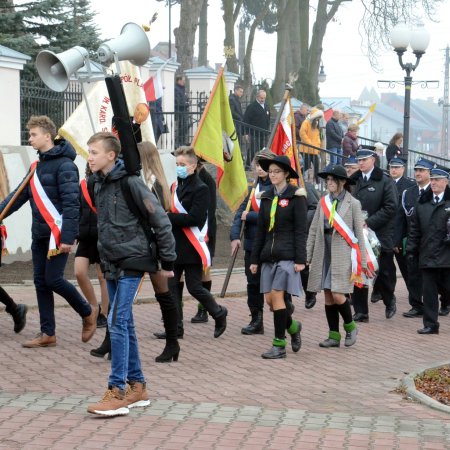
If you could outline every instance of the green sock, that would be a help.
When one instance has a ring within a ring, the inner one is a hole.
[[[293,334],[297,333],[299,330],[300,326],[299,322],[293,319],[292,318],[292,322],[290,326],[287,331],[288,331],[288,333],[292,335]]]
[[[205,310],[205,308],[201,303],[198,303],[198,310],[203,310],[201,311]]]
[[[339,342],[341,340],[341,336],[340,332],[336,331],[329,330],[329,339],[331,339]]]
[[[350,332],[357,328],[357,326],[355,322],[353,321],[349,323],[343,325],[346,332]]]
[[[283,347],[283,349],[286,345],[286,339],[284,339],[274,338],[272,344],[277,347]]]

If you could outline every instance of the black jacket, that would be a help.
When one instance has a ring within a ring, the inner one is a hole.
[[[344,136],[343,130],[339,123],[340,122],[332,117],[326,124],[326,143],[327,149],[339,148],[340,150],[342,144],[342,140]]]
[[[394,247],[402,248],[402,243],[403,239],[407,236],[407,222],[405,212],[403,208],[402,203],[403,192],[409,188],[413,187],[417,184],[413,180],[406,178],[402,176],[398,181],[394,181],[396,186],[398,198],[398,203],[395,221],[394,234],[393,239]]]
[[[256,234],[258,215],[260,213],[251,207],[246,217],[244,232],[244,241],[243,246],[245,251],[251,252],[253,247],[253,241]],[[241,219],[242,214],[246,208],[252,188],[252,186],[249,186],[249,192],[246,198],[242,203],[236,213],[233,220],[230,231],[230,241],[240,239]],[[265,181],[258,177],[258,182],[260,193],[270,190],[272,185],[268,176]]]
[[[307,214],[307,202],[303,190],[299,189],[295,186],[289,184],[283,193],[279,197],[278,203],[275,215],[275,221],[274,228],[269,231],[271,205],[275,194],[273,188],[263,193],[261,197],[261,208],[258,216],[257,229],[250,260],[252,264],[260,264],[266,262],[278,262],[283,260],[292,261],[297,264],[306,264]]]
[[[407,233],[408,235],[410,230],[412,217],[414,213],[416,205],[419,199],[420,195],[420,190],[417,184],[405,190],[402,196],[401,200],[403,209],[405,213],[407,224]],[[431,185],[429,184],[427,188],[424,192],[425,193],[431,190]]]
[[[61,236],[61,243],[68,244],[73,244],[78,234],[80,201],[79,172],[74,162],[76,156],[76,152],[70,143],[63,139],[55,141],[55,146],[47,152],[38,152],[39,160],[36,171],[42,186],[51,202],[63,217]],[[28,184],[7,213],[6,217],[17,211],[25,202],[30,201],[32,212],[32,240],[50,238],[50,229],[37,207],[32,195],[30,184]],[[17,188],[0,203],[0,213],[17,190]]]
[[[244,121],[246,124],[266,130],[270,130],[270,112],[268,107],[265,102],[264,109],[256,100],[249,104],[245,112]]]
[[[419,264],[420,268],[450,268],[450,246],[444,243],[447,233],[447,221],[450,217],[450,188],[446,187],[443,198],[438,204],[434,204],[432,190],[426,191],[418,201],[412,218],[410,235],[408,237],[407,252],[419,258]]]
[[[176,189],[178,198],[187,213],[167,213],[172,224],[172,229],[176,244],[176,251],[177,255],[176,264],[202,264],[201,257],[183,232],[182,228],[195,226],[202,229],[207,219],[210,197],[209,189],[200,179],[196,172],[185,179],[178,178],[178,183]]]
[[[378,167],[374,167],[371,177],[367,183],[363,181],[363,173],[359,170],[350,177],[357,182],[353,189],[351,194],[361,202],[362,210],[367,212],[368,216],[366,220],[367,225],[375,232],[381,244],[382,250],[391,252],[394,246],[393,240],[395,220],[398,201],[396,188],[392,179],[387,175]]]
[[[208,186],[210,197],[209,195],[208,212],[208,240],[207,244],[212,258],[215,253],[216,242],[217,226],[216,214],[217,204],[217,194],[216,183],[214,179],[204,166],[198,173],[200,180]]]
[[[128,176],[122,161],[118,160],[112,170],[105,176],[100,172],[94,173],[95,183],[94,188],[96,205],[98,217],[98,250],[106,271],[109,263],[122,268],[143,271],[148,271],[155,266],[153,255],[149,247],[147,237],[138,219],[131,211],[123,194],[120,181],[123,177]],[[130,191],[134,201],[154,233],[162,269],[172,270],[175,259],[175,242],[167,215],[154,195],[139,176],[129,176],[128,180]]]

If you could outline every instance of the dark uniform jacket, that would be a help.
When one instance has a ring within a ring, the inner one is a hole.
[[[79,171],[74,162],[76,156],[76,152],[70,143],[63,139],[55,141],[55,146],[47,152],[38,152],[39,160],[36,171],[42,186],[51,202],[63,217],[61,236],[61,243],[73,244],[78,234],[79,224],[80,202]],[[16,211],[29,200],[32,211],[32,240],[50,238],[50,229],[38,209],[32,195],[30,184],[28,184],[18,197],[8,212],[6,217]],[[17,190],[17,188],[0,203],[1,212]]]
[[[392,179],[387,175],[378,167],[374,167],[372,174],[368,182],[364,182],[362,172],[359,170],[353,174],[351,178],[357,182],[353,189],[353,196],[359,200],[361,204],[362,210],[367,212],[368,216],[366,220],[367,225],[375,232],[380,242],[383,251],[392,251],[394,245],[393,240],[395,220],[398,202],[396,188]]]
[[[403,209],[405,213],[407,225],[407,233],[409,236],[409,232],[411,224],[412,216],[413,216],[416,204],[420,196],[420,191],[419,187],[416,183],[415,185],[410,187],[404,191],[401,201]],[[424,193],[431,190],[430,183]]]
[[[443,198],[438,204],[434,204],[432,190],[426,191],[418,201],[415,210],[411,223],[411,230],[408,239],[407,248],[407,252],[419,258],[419,264],[420,268],[450,268],[450,246],[446,245],[444,241],[447,235],[447,221],[450,216],[450,188],[446,187]]]
[[[246,217],[244,232],[244,241],[243,246],[245,251],[251,252],[253,247],[253,241],[256,234],[258,215],[260,213],[251,207]],[[241,219],[242,214],[246,208],[252,190],[252,186],[249,186],[249,193],[238,209],[234,217],[230,232],[230,241],[240,239]],[[269,190],[273,186],[268,176],[265,181],[258,177],[258,182],[260,193]]]
[[[196,172],[184,179],[178,178],[178,184],[176,190],[178,198],[187,213],[167,213],[172,224],[172,229],[176,244],[176,251],[177,255],[176,264],[202,264],[201,257],[186,236],[182,229],[184,227],[197,227],[202,229],[207,219],[210,200],[210,195],[208,187],[200,179]]]
[[[242,127],[243,117],[242,106],[239,97],[237,97],[233,92],[229,97],[229,103],[232,115],[232,117],[235,123],[236,132],[237,132],[239,136],[242,134]]]
[[[251,264],[260,264],[266,262],[278,262],[283,260],[292,261],[297,264],[306,264],[307,214],[307,202],[303,191],[290,183],[279,197],[276,211],[274,228],[268,232],[270,221],[270,212],[273,199],[275,195],[274,188],[264,192],[261,196],[261,208],[258,216],[257,231],[254,241],[251,257]]]
[[[415,186],[417,184],[412,180],[402,176],[398,181],[394,181],[396,186],[398,197],[398,203],[395,221],[394,233],[393,242],[395,247],[402,248],[402,243],[403,239],[407,236],[407,224],[406,215],[402,205],[403,192],[407,189]]]

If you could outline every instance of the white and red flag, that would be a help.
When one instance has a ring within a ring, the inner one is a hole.
[[[163,96],[163,89],[161,73],[161,68],[155,74],[144,83],[144,90],[147,102],[152,102],[157,100]]]

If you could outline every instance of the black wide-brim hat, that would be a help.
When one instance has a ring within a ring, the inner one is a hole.
[[[325,179],[329,176],[330,176],[347,181],[350,184],[355,184],[354,180],[348,177],[346,171],[344,167],[340,165],[327,165],[323,170],[323,171],[318,173],[318,177]]]
[[[281,155],[278,155],[271,159],[260,159],[259,162],[260,167],[266,172],[268,172],[270,164],[274,164],[278,166],[284,170],[289,173],[289,178],[293,178],[298,179],[299,177],[298,173],[291,167],[291,163],[289,157]]]

